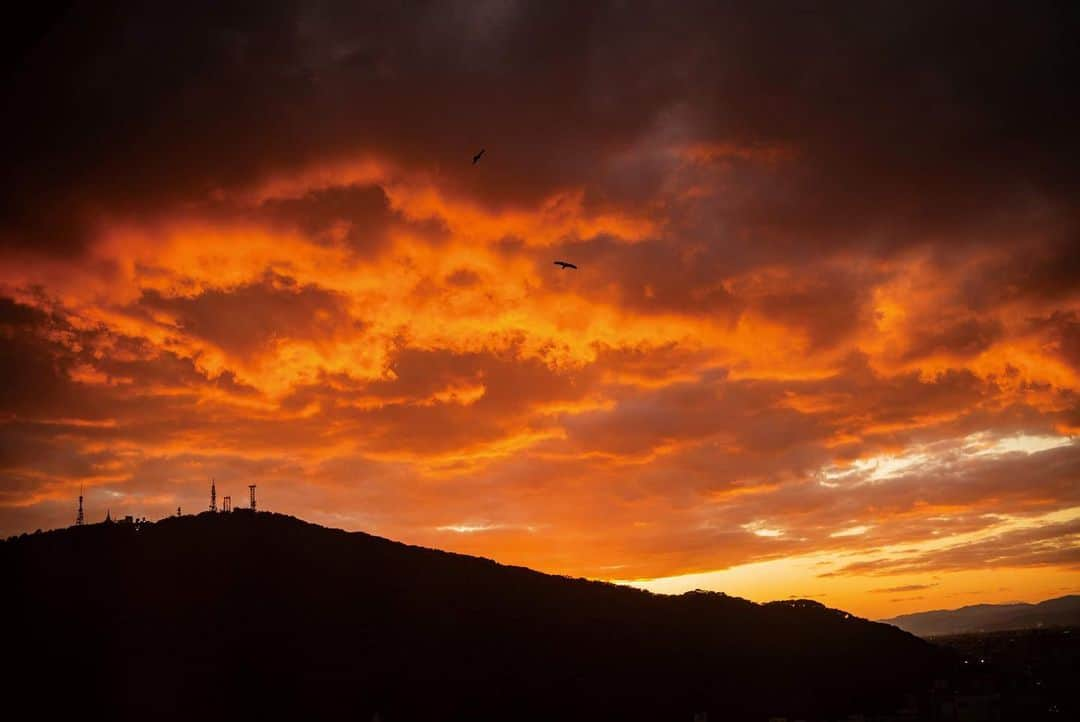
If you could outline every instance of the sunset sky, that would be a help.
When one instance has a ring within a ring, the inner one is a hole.
[[[1080,591],[1080,151],[1076,5],[957,3],[771,4],[486,1],[418,3],[226,3],[79,7],[6,31],[0,215],[0,536],[73,524],[82,485],[89,520],[205,510],[210,480],[239,507],[255,482],[261,507],[324,524],[575,576],[631,582],[661,592],[710,588],[760,601],[804,596],[872,618],[979,602],[1034,600]]]

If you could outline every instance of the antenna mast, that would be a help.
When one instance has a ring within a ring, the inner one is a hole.
[[[256,511],[256,484],[251,484],[253,485],[249,485],[250,501],[250,508],[252,512]]]
[[[80,489],[80,494],[78,498],[78,510],[76,522],[76,526],[80,526],[84,525],[83,493],[83,487],[81,484]]]
[[[215,483],[213,477],[211,482],[210,501],[210,505],[209,509],[212,513],[217,511],[216,494],[216,488]]]

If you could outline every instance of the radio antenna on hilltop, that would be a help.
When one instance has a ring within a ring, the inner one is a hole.
[[[249,485],[250,501],[250,508],[252,512],[256,511],[256,485],[254,484]]]
[[[209,509],[212,513],[217,511],[216,494],[216,488],[214,479],[212,478],[211,482],[210,501],[210,505]]]
[[[83,492],[84,490],[82,485],[80,485],[80,494],[78,498],[78,510],[76,522],[76,526],[80,526],[84,525]]]

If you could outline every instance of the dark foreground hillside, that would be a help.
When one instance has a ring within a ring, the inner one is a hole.
[[[764,720],[771,716],[822,718],[897,707],[905,691],[925,688],[944,652],[891,626],[861,620],[810,602],[756,604],[718,594],[695,593],[673,597],[502,566],[490,561],[399,544],[369,535],[331,530],[279,515],[249,512],[176,518],[140,525],[96,525],[28,536],[0,543],[0,570],[5,581],[5,709],[26,709],[36,720],[70,714],[118,719],[268,719],[401,720],[691,720],[702,711],[712,720]]]
[[[957,652],[958,663],[945,688],[936,690],[937,708],[948,710],[951,706],[959,719],[1015,720],[1021,722],[1080,720],[1080,689],[1077,684],[1077,674],[1080,669],[1080,628],[1055,628],[1016,630],[938,637],[933,642]]]

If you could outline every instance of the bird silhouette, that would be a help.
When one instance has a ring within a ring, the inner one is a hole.
[[[554,265],[559,265],[563,270],[568,268],[576,270],[578,267],[571,263],[559,260],[554,261]]]
[[[482,149],[473,157],[472,162],[475,165],[484,154],[486,149]]]

